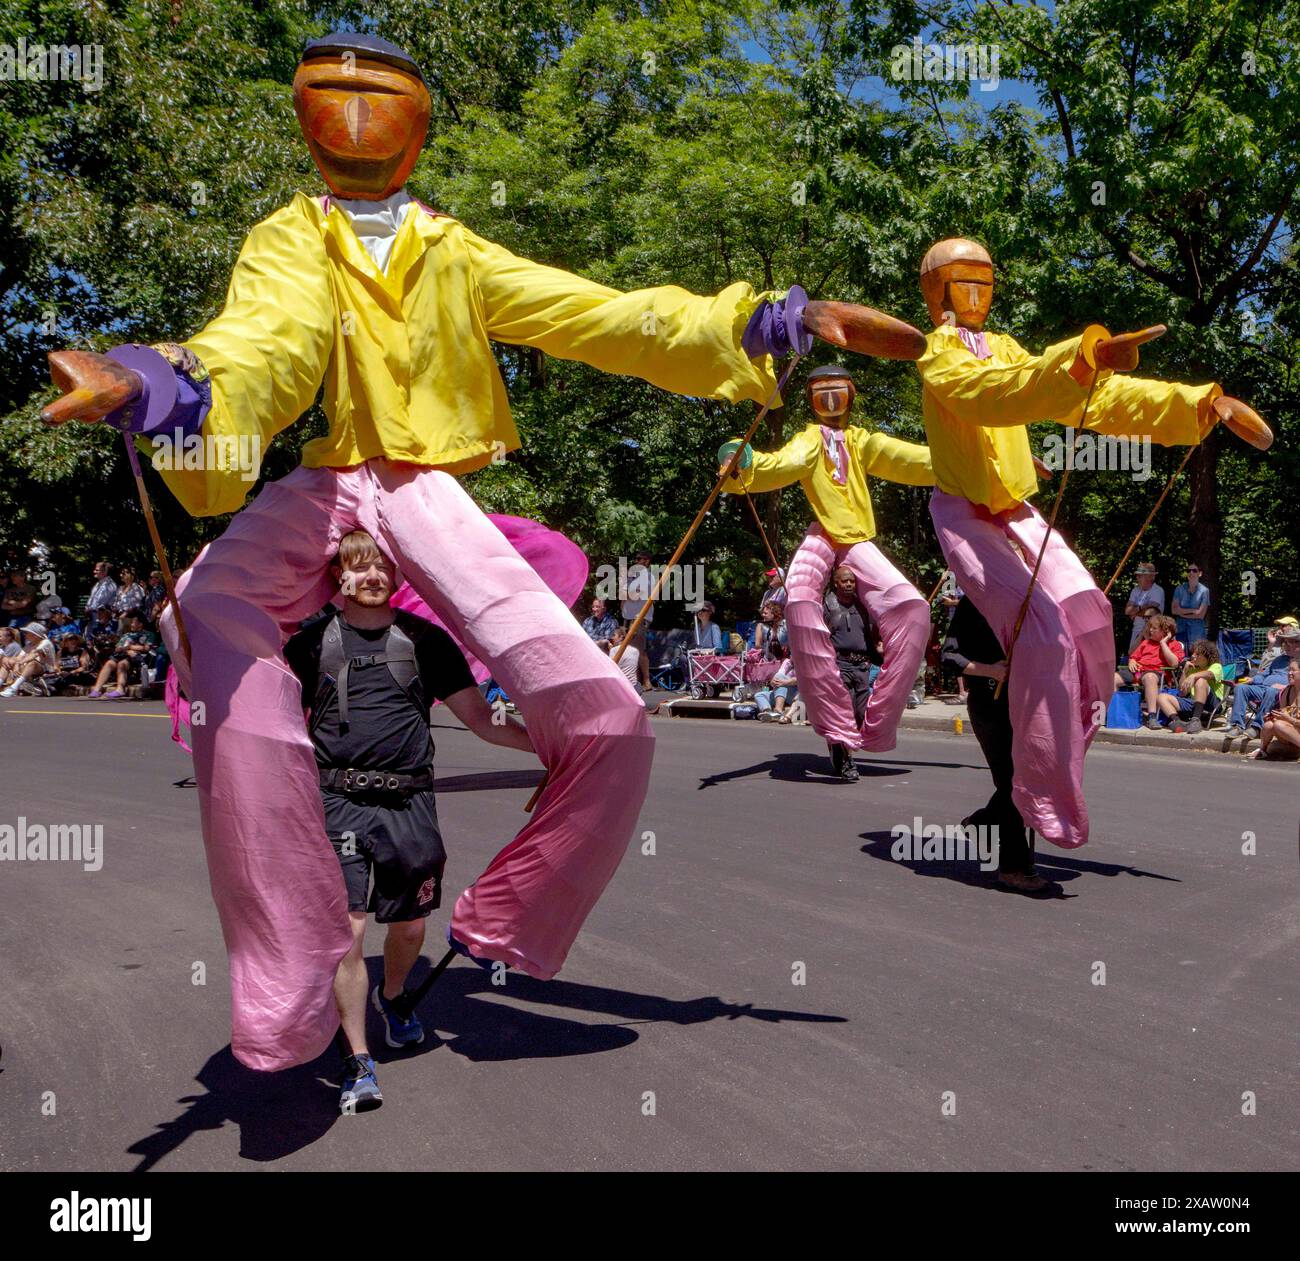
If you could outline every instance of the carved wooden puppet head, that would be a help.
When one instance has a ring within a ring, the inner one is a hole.
[[[815,369],[810,373],[805,386],[806,396],[819,423],[835,428],[842,428],[847,422],[856,393],[856,389],[848,370],[838,365],[829,365]]]
[[[293,85],[295,111],[311,154],[329,190],[342,199],[382,200],[402,188],[419,156],[430,118],[430,98],[419,67],[409,55],[392,43],[374,36],[343,32],[309,42],[297,70]]]
[[[936,326],[949,321],[975,331],[981,330],[989,314],[993,293],[993,264],[987,250],[975,241],[961,238],[949,238],[934,244],[922,259],[920,278],[922,290],[930,316]]]

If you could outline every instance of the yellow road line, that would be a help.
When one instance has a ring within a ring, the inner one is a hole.
[[[86,709],[68,710],[54,709],[54,710],[23,708],[4,709],[4,712],[31,715],[44,715],[48,714],[61,715],[82,715],[118,717],[128,717],[162,719],[170,719],[170,714],[142,713],[132,713],[119,711],[94,709],[87,707]]]

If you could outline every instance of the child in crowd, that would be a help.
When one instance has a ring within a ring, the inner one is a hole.
[[[1217,647],[1208,640],[1201,639],[1194,644],[1191,657],[1185,662],[1178,695],[1160,694],[1157,699],[1160,712],[1172,720],[1173,731],[1180,733],[1198,734],[1208,727],[1222,706],[1224,689],[1223,674]]]
[[[1174,638],[1176,624],[1172,618],[1163,614],[1155,614],[1146,618],[1141,637],[1130,653],[1127,665],[1119,668],[1115,674],[1115,688],[1138,685],[1142,693],[1147,727],[1152,730],[1158,730],[1160,710],[1158,700],[1162,683],[1172,682],[1172,671],[1182,663],[1186,655],[1185,647]]]
[[[145,628],[142,613],[130,612],[123,619],[123,630],[111,655],[103,664],[89,697],[93,699],[123,699],[129,681],[139,677],[140,666],[156,651],[159,641],[158,636]],[[113,689],[105,692],[104,688],[114,677],[117,683]]]
[[[92,657],[81,636],[76,633],[69,633],[61,638],[56,645],[57,653],[56,672],[47,678],[48,685],[54,694],[62,694],[71,686],[91,683],[95,677]]]
[[[110,606],[101,606],[96,608],[89,621],[86,634],[86,643],[96,667],[103,665],[111,656],[115,648],[119,634],[118,623],[114,620]]]

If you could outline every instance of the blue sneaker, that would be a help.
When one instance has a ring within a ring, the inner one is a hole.
[[[344,1078],[340,1099],[340,1112],[346,1114],[374,1110],[382,1105],[383,1097],[378,1084],[373,1058],[368,1055],[349,1056],[345,1059]]]
[[[372,1003],[376,1011],[382,1016],[384,1023],[385,1040],[390,1048],[398,1049],[423,1042],[425,1034],[419,1019],[412,1013],[406,1012],[401,1003],[401,998],[390,1000],[384,997],[381,984],[376,984],[372,997]]]

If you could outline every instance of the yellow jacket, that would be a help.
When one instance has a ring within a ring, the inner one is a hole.
[[[774,490],[799,482],[820,524],[834,543],[845,546],[870,540],[877,534],[867,480],[867,474],[910,485],[931,486],[935,481],[928,448],[850,424],[843,430],[849,457],[845,484],[834,481],[834,466],[825,448],[820,424],[813,421],[776,453],[755,452],[749,469],[739,470],[724,488],[730,493],[758,493]]]
[[[938,489],[1000,512],[1016,507],[1036,491],[1037,481],[1025,425],[1043,420],[1077,426],[1089,391],[1068,373],[1082,345],[1108,333],[1094,325],[1085,335],[1052,345],[1040,356],[1030,356],[1010,335],[986,333],[992,357],[981,361],[965,347],[955,327],[941,324],[928,335],[926,353],[917,363],[923,382],[922,411]],[[1160,445],[1196,445],[1212,423],[1208,405],[1223,392],[1216,384],[1194,387],[1144,379],[1104,370],[1099,372],[1083,428],[1110,436],[1149,437]]]
[[[251,230],[238,259],[222,313],[186,343],[210,373],[213,400],[203,433],[218,440],[253,434],[263,453],[273,437],[307,411],[322,385],[330,433],[303,448],[304,465],[346,468],[377,456],[465,473],[520,445],[489,339],[533,347],[607,371],[632,375],[683,395],[764,402],[776,386],[768,357],[752,362],[740,347],[740,336],[759,298],[747,284],[734,284],[712,299],[673,286],[626,293],[522,258],[474,234],[455,219],[414,210],[405,216],[384,273],[377,268],[340,209],[326,213],[319,202],[302,194]],[[237,510],[251,484],[238,469],[221,466],[200,471],[165,471],[169,486],[193,516]]]

